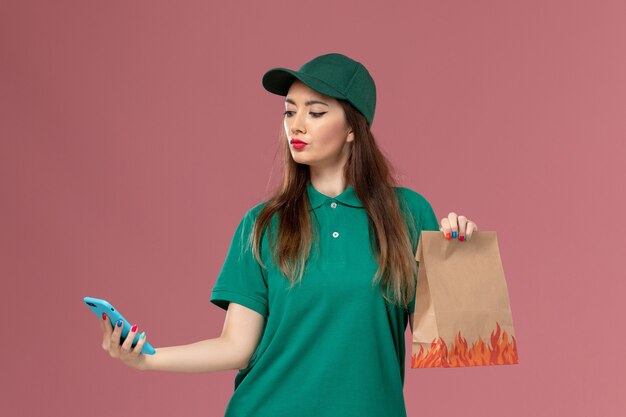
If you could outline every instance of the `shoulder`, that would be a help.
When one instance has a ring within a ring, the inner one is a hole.
[[[249,217],[255,220],[258,216],[264,207],[267,203],[267,201],[263,201],[256,204],[248,209],[245,215],[247,217]]]
[[[402,186],[394,187],[400,203],[414,213],[420,213],[426,210],[432,210],[432,207],[429,201],[420,193],[407,187]]]
[[[406,187],[396,187],[399,198],[399,204],[404,213],[409,213],[408,218],[412,217],[416,222],[421,230],[440,230],[439,221],[431,204],[422,194],[410,189]]]
[[[266,205],[268,200],[257,203],[251,207],[249,207],[243,216],[241,220],[241,225],[246,228],[250,228],[254,227],[254,225],[261,212]],[[273,217],[276,217],[276,213]]]

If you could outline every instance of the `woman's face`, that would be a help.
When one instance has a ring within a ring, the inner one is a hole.
[[[349,143],[355,139],[351,129],[346,123],[344,110],[338,100],[319,93],[295,79],[288,92],[285,101],[284,127],[292,157],[295,162],[309,165],[313,167],[340,167],[347,162]],[[291,142],[295,138],[307,144],[300,147]]]

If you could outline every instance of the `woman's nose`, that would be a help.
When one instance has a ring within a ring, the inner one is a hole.
[[[304,132],[305,130],[305,124],[304,119],[305,115],[303,115],[297,114],[292,117],[291,131],[293,135],[297,132]]]

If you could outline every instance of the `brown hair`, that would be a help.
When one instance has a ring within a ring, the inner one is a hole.
[[[356,195],[362,203],[369,219],[370,236],[375,233],[372,248],[378,267],[372,283],[381,282],[381,291],[386,301],[406,308],[414,293],[417,268],[412,245],[394,188],[397,184],[391,173],[391,165],[378,147],[365,117],[347,101],[338,99],[344,110],[347,124],[352,128],[354,135],[344,173],[347,184],[352,185]],[[261,209],[250,237],[254,256],[264,268],[260,255],[260,248],[263,231],[270,224],[273,214],[277,213],[280,220],[277,241],[269,234],[272,259],[282,272],[291,282],[291,287],[302,278],[313,240],[313,230],[310,218],[306,185],[310,177],[308,165],[296,163],[291,156],[284,130],[282,130],[281,143],[285,143],[283,156],[284,164],[282,185]],[[416,227],[410,214],[406,219],[410,228]],[[386,294],[387,290],[392,293],[391,301]]]

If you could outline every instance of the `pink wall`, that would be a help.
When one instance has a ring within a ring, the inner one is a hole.
[[[137,322],[155,346],[183,344],[220,335],[225,313],[208,300],[235,227],[246,209],[262,200],[279,174],[274,160],[282,117],[282,98],[267,93],[260,84],[263,71],[275,66],[297,67],[318,54],[339,51],[364,62],[378,84],[379,98],[373,129],[379,142],[403,176],[403,183],[429,198],[439,218],[452,211],[469,216],[483,230],[496,230],[509,289],[520,358],[520,365],[440,370],[407,369],[405,392],[409,416],[617,416],[626,406],[624,311],[624,248],[626,104],[626,7],[623,1],[439,1],[249,2],[65,1],[11,1],[0,3],[0,273],[3,327],[0,415],[150,415],[221,416],[230,397],[236,371],[202,374],[140,373],[110,359],[101,348],[98,321],[82,304],[83,295],[107,298]]]

